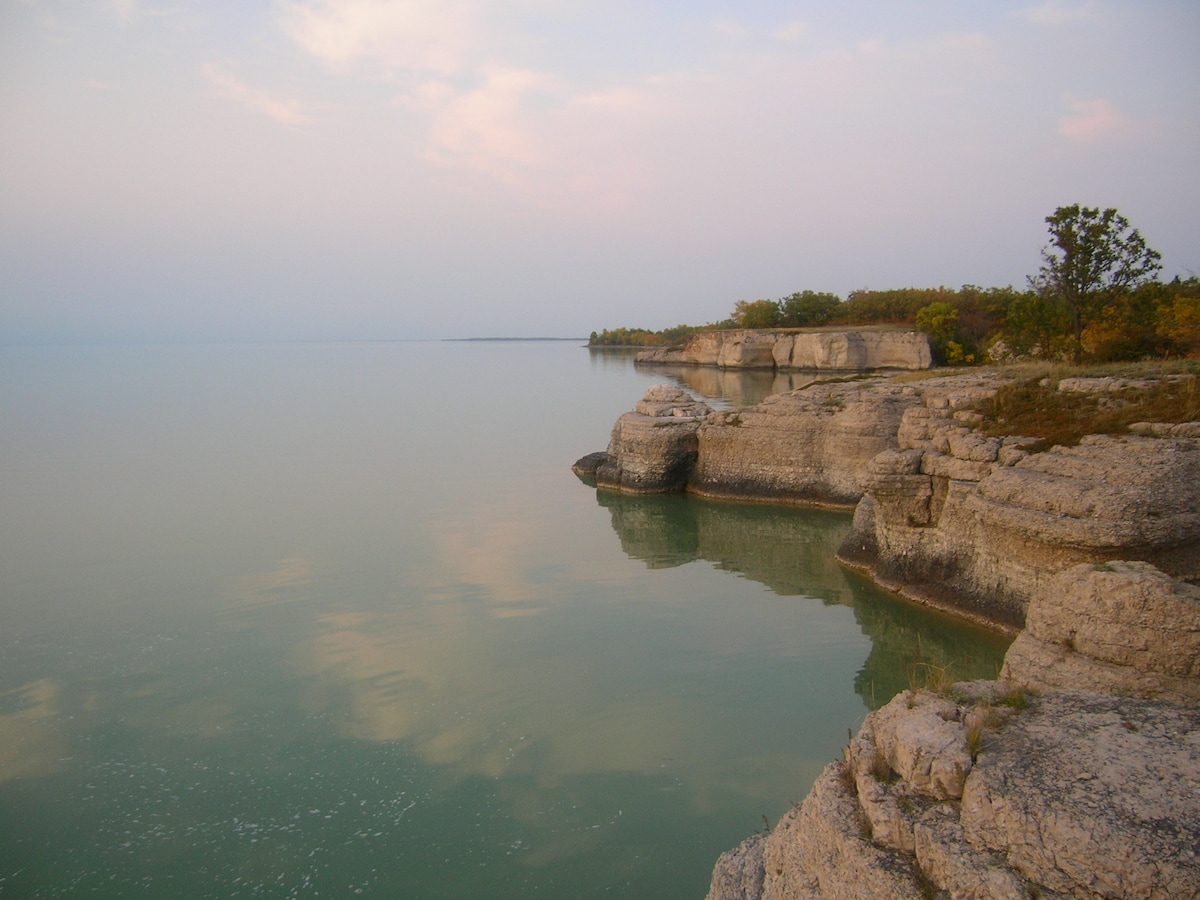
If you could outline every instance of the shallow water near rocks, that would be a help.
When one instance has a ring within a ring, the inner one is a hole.
[[[715,857],[798,802],[868,711],[905,687],[915,666],[950,665],[960,677],[994,677],[1007,641],[899,602],[831,560],[850,516],[822,511],[597,494],[569,472],[575,458],[604,447],[614,419],[669,373],[637,370],[628,355],[591,353],[571,341],[11,348],[0,351],[0,896],[58,896],[703,897]],[[777,385],[694,379],[692,386],[748,403]]]

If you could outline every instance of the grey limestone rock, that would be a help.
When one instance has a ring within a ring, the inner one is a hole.
[[[1200,895],[1200,708],[1078,691],[1062,691],[1026,698],[1014,709],[999,704],[1014,695],[1002,683],[973,683],[955,700],[908,692],[868,717],[844,760],[828,766],[805,801],[789,813],[770,834],[727,854],[713,880],[708,900],[856,897],[1049,898],[1173,898]],[[884,767],[879,759],[956,759],[976,728],[979,753],[965,774],[930,792],[937,764]]]
[[[1088,687],[1109,691],[1195,702],[1200,701],[1200,589],[1171,578],[1146,562],[1118,562],[1099,564],[1082,564],[1061,574],[1032,599],[1025,628],[1007,654],[1002,676],[1011,681],[1040,689]]]
[[[1176,898],[1200,895],[1200,722],[1200,708],[1084,692],[1062,691],[1037,698],[1029,711],[1015,716],[988,743],[965,786],[960,817],[968,843],[1004,855],[1009,868],[1029,882],[1071,897]]]
[[[675,387],[660,385],[650,388],[635,410],[620,417],[614,427],[606,455],[595,471],[597,486],[639,493],[659,493],[682,490],[686,485],[697,455],[697,434],[702,418],[712,412],[707,405],[693,399],[687,392]]]
[[[880,329],[860,330],[801,331],[735,330],[702,332],[691,337],[681,346],[643,351],[635,357],[639,363],[711,366],[723,368],[761,368],[854,371],[881,369],[921,370],[932,367],[932,353],[928,337],[919,331]]]
[[[771,396],[754,407],[711,416],[699,430],[698,460],[687,489],[708,496],[851,506],[863,495],[863,482],[870,460],[878,453],[896,446],[896,430],[905,409],[920,400],[912,389],[869,381],[845,383],[818,383],[790,393]]]
[[[758,834],[749,838],[736,848],[721,855],[715,867],[708,897],[723,900],[759,900],[762,896],[764,873],[763,856],[767,839],[766,834]]]
[[[1176,579],[1200,580],[1200,443],[1191,438],[1092,435],[1075,445],[1031,454],[1027,437],[987,438],[970,430],[953,410],[965,391],[946,397],[927,395],[923,404],[906,409],[897,433],[897,448],[873,460],[864,485],[874,505],[873,516],[857,521],[840,554],[846,561],[872,571],[880,581],[915,598],[1015,630],[1023,626],[1030,601],[1056,574],[1081,563],[1124,558],[1148,561]],[[874,535],[861,534],[859,527],[874,527]]]

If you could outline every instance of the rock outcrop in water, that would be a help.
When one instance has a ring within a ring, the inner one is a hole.
[[[896,445],[896,435],[904,410],[921,401],[921,394],[912,387],[870,380],[818,383],[797,391],[771,396],[758,405],[734,412],[703,412],[680,388],[652,387],[636,411],[622,415],[615,424],[605,460],[595,471],[599,487],[646,493],[685,490],[712,497],[852,505],[863,495],[863,480],[869,461],[882,451]]]
[[[1020,630],[1031,598],[1044,583],[1075,564],[1122,559],[1143,560],[1182,580],[1200,580],[1200,425],[1140,425],[1130,436],[1088,436],[1077,446],[1030,454],[1030,438],[985,436],[976,429],[980,416],[969,408],[1006,382],[1003,373],[979,372],[898,383],[881,377],[818,382],[738,411],[710,412],[679,388],[653,388],[636,411],[617,421],[607,453],[576,464],[593,472],[599,487],[637,493],[683,490],[715,498],[849,506],[857,504],[853,528],[838,552],[841,560],[871,573],[880,583],[909,597],[994,626]]]
[[[708,900],[807,900],[868,897],[1042,898],[1171,898],[1200,896],[1200,708],[1193,702],[1200,692],[1200,591],[1173,581],[1146,563],[1118,563],[1073,568],[1048,585],[1030,607],[1031,635],[1010,647],[1001,682],[971,682],[937,694],[907,691],[869,717],[841,760],[828,765],[805,802],[792,809],[768,835],[755,836],[719,859]],[[1115,688],[1118,694],[1078,689],[1083,685]],[[1032,686],[1054,686],[1043,694]]]
[[[579,475],[594,477],[599,486],[636,493],[661,493],[684,489],[698,454],[698,432],[703,418],[712,412],[710,407],[695,400],[682,389],[659,385],[649,389],[634,411],[621,416],[614,427],[607,453],[585,456],[573,467]]]
[[[899,385],[877,381],[813,385],[736,413],[688,413],[686,438],[651,446],[619,422],[607,453],[594,455],[593,469],[610,472],[609,486],[637,492],[643,471],[672,470],[672,489],[744,498],[808,502],[857,501],[853,527],[838,555],[891,587],[959,614],[1023,631],[1008,651],[999,682],[975,682],[936,694],[907,691],[870,716],[841,759],[827,767],[804,802],[791,810],[769,834],[755,836],[720,858],[713,876],[709,900],[806,900],[871,897],[1033,898],[1200,897],[1200,589],[1189,583],[1200,580],[1200,423],[1145,423],[1126,436],[1090,436],[1075,447],[1033,453],[1030,439],[982,435],[971,405],[999,388],[1003,375],[980,373]],[[1113,390],[1115,385],[1077,378],[1059,383],[1059,390]]]
[[[638,363],[713,366],[722,368],[862,371],[880,369],[929,369],[932,365],[932,354],[928,337],[920,331],[865,329],[852,331],[736,330],[704,332],[694,335],[681,346],[643,351],[635,357]]]

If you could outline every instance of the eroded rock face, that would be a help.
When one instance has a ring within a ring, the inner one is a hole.
[[[689,490],[706,496],[818,503],[851,506],[862,497],[867,466],[873,457],[896,444],[896,433],[905,410],[922,401],[916,388],[869,381],[865,382],[815,384],[790,393],[771,396],[752,408],[710,415],[698,431],[697,463],[688,481]]]
[[[1185,437],[1088,436],[1077,446],[1030,454],[1030,439],[985,437],[974,430],[976,416],[965,407],[980,395],[975,389],[942,397],[927,394],[925,403],[906,410],[897,432],[897,448],[872,459],[864,484],[871,508],[860,516],[838,555],[845,561],[871,570],[883,584],[952,611],[1017,630],[1024,624],[1027,607],[1036,593],[1059,573],[1077,564],[1123,558],[1149,561],[1176,579],[1200,579],[1200,442]]]
[[[857,897],[923,897],[940,891],[951,897],[989,898],[1076,897],[1174,898],[1200,895],[1200,708],[1068,690],[1035,698],[994,682],[968,684],[955,700],[908,691],[868,718],[843,761],[829,765],[804,803],[792,810],[765,839],[760,837],[721,857],[708,900]],[[966,751],[965,777],[945,780],[931,791],[930,772],[959,769]],[[925,759],[929,765],[892,767],[890,761]]]
[[[927,336],[919,332],[860,331],[856,332],[836,332],[802,333],[792,336],[790,350],[781,366],[799,369],[926,369],[932,367],[932,354]],[[787,350],[787,342],[780,340],[781,350]],[[780,360],[784,353],[776,351],[776,360]]]
[[[614,427],[606,458],[585,457],[576,463],[575,470],[586,477],[595,476],[598,486],[648,494],[682,489],[712,497],[853,506],[861,497],[869,460],[896,443],[896,433],[906,409],[923,402],[921,392],[913,386],[889,384],[879,378],[860,381],[818,383],[784,394],[774,395],[745,410],[715,413],[680,389],[664,386],[653,387],[632,413],[623,414]]]
[[[714,413],[679,388],[657,387],[615,425],[606,457],[580,459],[574,469],[601,487],[644,493],[685,490],[708,497],[858,507],[854,525],[838,553],[840,560],[869,571],[885,586],[967,618],[1019,631],[1033,596],[1060,572],[1082,563],[1138,558],[1177,578],[1200,583],[1200,439],[1190,436],[1198,423],[1140,425],[1129,436],[1088,436],[1078,446],[1031,453],[1031,438],[983,436],[971,406],[1005,384],[1004,373],[983,371],[898,384],[880,377],[816,382],[738,411]],[[705,338],[719,351],[713,332]]]
[[[684,390],[660,384],[649,389],[634,411],[621,416],[614,426],[606,456],[593,468],[597,486],[640,493],[659,493],[683,489],[696,459],[698,442],[696,437],[702,418],[712,412],[707,405],[695,400]],[[577,471],[586,458],[576,464]]]
[[[1025,629],[1007,653],[1002,676],[1007,680],[1037,689],[1087,687],[1139,696],[1166,698],[1184,702],[1200,702],[1200,589],[1174,580],[1148,563],[1119,561],[1108,564],[1084,564],[1068,570],[1050,582],[1031,602]]]
[[[848,785],[841,763],[831,763],[818,778],[811,792],[802,804],[788,813],[768,836],[763,851],[762,900],[793,900],[797,898],[823,898],[853,900],[869,897],[881,897],[918,900],[922,896],[916,868],[905,856],[886,849],[865,838],[856,797]],[[725,900],[709,891],[710,900]]]
[[[692,337],[681,347],[653,349],[639,353],[636,358],[639,363],[714,366],[725,368],[761,368],[823,370],[926,369],[932,367],[932,353],[927,335],[917,331],[880,330],[807,332],[791,331],[727,330],[700,333]]]

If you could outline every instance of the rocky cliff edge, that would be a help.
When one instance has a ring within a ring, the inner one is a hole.
[[[964,683],[936,693],[908,690],[869,716],[841,759],[828,765],[805,800],[789,812],[769,834],[755,836],[721,857],[714,871],[708,900],[818,900],[822,898],[1175,898],[1200,896],[1200,689],[1200,590],[1174,581],[1145,563],[1117,563],[1077,566],[1055,578],[1030,606],[1030,629],[1010,648],[1001,681]]]
[[[639,363],[713,366],[724,368],[796,370],[822,370],[927,369],[932,366],[932,354],[928,336],[918,331],[867,329],[848,331],[799,331],[729,330],[697,333],[679,347],[657,348],[641,352],[635,358]]]
[[[1031,453],[1029,437],[983,435],[974,406],[994,394],[1011,377],[991,370],[910,381],[873,377],[828,380],[772,397],[744,410],[714,412],[679,388],[658,386],[615,424],[607,451],[578,461],[576,470],[594,476],[600,488],[636,493],[687,491],[708,497],[855,507],[854,525],[838,553],[842,561],[871,573],[880,583],[911,598],[1013,632],[1023,627],[1030,598],[1052,577],[1078,563],[1141,559],[1184,581],[1200,581],[1200,423],[1141,423],[1128,435],[1087,437],[1078,445]],[[1065,378],[1058,390],[1108,390],[1113,386]]]

